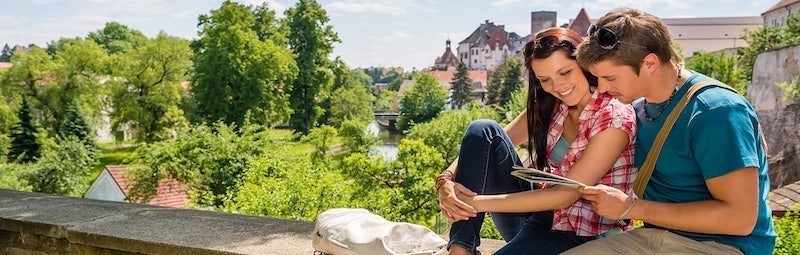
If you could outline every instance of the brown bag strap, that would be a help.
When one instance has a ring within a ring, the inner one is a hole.
[[[717,86],[736,92],[736,90],[730,86],[713,81],[706,81],[693,84],[677,104],[666,119],[664,124],[659,131],[642,166],[639,170],[633,187],[634,192],[637,197],[642,197],[653,171],[663,145],[672,128],[680,115],[695,93],[704,88],[710,86]],[[762,146],[766,154],[767,152],[767,145],[759,123],[759,131],[761,134]]]

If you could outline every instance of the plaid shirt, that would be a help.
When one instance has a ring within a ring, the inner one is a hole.
[[[601,179],[599,183],[619,189],[631,195],[637,170],[633,163],[633,159],[636,136],[636,116],[634,110],[631,106],[620,102],[608,94],[595,92],[578,118],[579,130],[577,137],[571,143],[559,165],[549,159],[552,173],[565,176],[582,155],[592,137],[610,127],[618,128],[628,134],[629,142],[618,159],[609,170]],[[604,218],[594,212],[592,205],[589,201],[581,198],[568,208],[555,210],[552,230],[572,231],[581,236],[597,236],[617,227],[625,231],[633,229],[632,223],[625,226],[620,225],[618,221]],[[563,125],[569,108],[562,103],[554,110],[554,114],[547,139],[547,154],[550,155],[557,141],[562,135],[564,129]]]

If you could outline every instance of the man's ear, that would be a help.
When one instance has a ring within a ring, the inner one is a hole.
[[[645,73],[649,75],[653,75],[654,72],[660,68],[661,64],[660,60],[656,54],[654,53],[649,53],[643,58],[642,65],[640,69],[640,74]]]

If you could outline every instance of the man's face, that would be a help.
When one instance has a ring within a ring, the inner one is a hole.
[[[646,88],[641,77],[635,73],[632,67],[625,65],[619,65],[610,60],[603,60],[592,65],[588,69],[591,73],[598,77],[598,88],[601,93],[607,93],[616,98],[621,102],[628,104],[639,98],[644,97]]]

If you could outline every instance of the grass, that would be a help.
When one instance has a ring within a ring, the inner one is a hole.
[[[90,181],[94,181],[97,177],[102,171],[106,165],[118,165],[123,164],[126,159],[133,154],[133,153],[139,146],[134,144],[110,143],[100,144],[99,146],[101,150],[100,156],[98,158],[98,162],[92,170],[92,172],[89,177]]]

